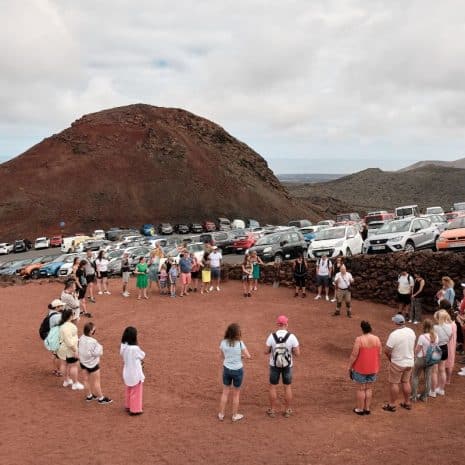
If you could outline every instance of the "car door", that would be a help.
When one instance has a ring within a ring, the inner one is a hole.
[[[425,242],[425,232],[422,227],[421,223],[419,219],[416,219],[412,221],[410,230],[411,232],[411,238],[414,242],[415,248],[419,248],[423,246]]]
[[[362,252],[363,241],[360,234],[356,229],[356,228],[352,226],[347,229],[347,242],[348,246],[353,254],[358,254]]]
[[[435,240],[436,234],[437,236],[437,226],[429,220],[425,218],[426,219],[421,219],[420,222],[422,226],[422,230],[424,231],[424,242],[423,246],[427,246],[432,245]]]
[[[292,257],[292,247],[293,247],[291,239],[291,234],[289,233],[283,233],[280,238],[280,245],[282,249],[283,253],[285,259],[288,259]]]

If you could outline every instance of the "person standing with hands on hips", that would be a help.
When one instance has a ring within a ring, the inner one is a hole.
[[[335,275],[334,279],[334,283],[336,290],[336,310],[333,315],[336,316],[340,315],[341,308],[343,302],[345,302],[347,313],[347,317],[350,318],[352,317],[351,301],[351,293],[350,288],[354,281],[351,273],[347,272],[345,264],[340,266],[340,272]]]

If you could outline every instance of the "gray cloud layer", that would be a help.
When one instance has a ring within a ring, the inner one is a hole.
[[[465,7],[463,1],[399,0],[305,0],[165,1],[161,0],[117,1],[26,0],[19,2],[1,2],[0,34],[1,48],[0,81],[0,156],[6,158],[17,154],[39,139],[68,126],[70,122],[83,114],[114,106],[137,102],[184,108],[217,121],[260,152],[278,171],[285,158],[319,160],[313,170],[328,171],[320,161],[335,159],[350,160],[347,170],[379,165],[389,168],[422,158],[457,158],[463,154],[465,110]]]

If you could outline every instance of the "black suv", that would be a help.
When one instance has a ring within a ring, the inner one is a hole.
[[[176,224],[173,230],[179,234],[188,234],[189,232],[189,226],[186,224]]]
[[[201,224],[199,223],[192,223],[189,225],[191,233],[201,233],[203,232],[203,228]]]
[[[32,245],[30,241],[27,239],[22,239],[20,240],[15,240],[13,250],[14,253],[25,252],[30,249]]]
[[[286,259],[290,259],[295,258],[301,254],[304,255],[308,247],[303,236],[299,231],[293,230],[286,231],[269,234],[259,239],[254,246],[249,249],[249,253],[256,250],[258,256],[264,261],[271,261],[280,262]]]

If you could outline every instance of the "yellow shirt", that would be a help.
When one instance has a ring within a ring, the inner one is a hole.
[[[74,357],[78,349],[78,331],[76,325],[68,321],[61,325],[60,330],[60,346],[57,352],[58,357],[62,360],[69,358]]]

